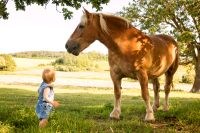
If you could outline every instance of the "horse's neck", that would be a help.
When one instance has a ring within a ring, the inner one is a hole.
[[[113,39],[112,36],[111,36],[106,33],[104,33],[100,35],[99,40],[101,43],[105,45],[108,49],[108,50],[113,51],[119,51],[119,49],[116,43]]]
[[[138,39],[138,37],[143,38],[148,38],[144,33],[134,27],[130,27],[132,28],[122,31],[110,31],[110,34],[104,33],[100,34],[99,41],[105,45],[108,49],[108,50],[119,54],[123,53],[122,47],[124,47],[124,42],[129,42],[129,43],[125,45],[135,45],[133,44],[134,42],[129,41],[134,39],[134,38]]]

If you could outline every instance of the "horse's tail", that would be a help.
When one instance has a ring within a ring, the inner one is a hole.
[[[179,49],[177,44],[175,40],[174,41],[174,45],[176,48],[175,53],[176,51],[175,55],[176,53],[175,58],[175,60],[174,61],[170,67],[167,72],[167,75],[172,75],[170,77],[172,78],[171,81],[172,79],[171,85],[173,90],[174,88],[173,80],[172,80],[175,73],[177,71],[179,63]]]

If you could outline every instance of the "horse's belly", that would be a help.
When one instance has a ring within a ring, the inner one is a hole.
[[[152,77],[158,77],[165,73],[169,68],[171,66],[173,62],[173,60],[166,59],[164,56],[161,60],[157,61],[155,61],[151,68],[149,72],[149,76]]]

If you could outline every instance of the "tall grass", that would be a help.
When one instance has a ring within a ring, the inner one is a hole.
[[[109,119],[108,117],[113,108],[113,95],[107,94],[74,93],[64,94],[56,94],[56,98],[63,104],[59,108],[55,109],[51,115],[48,126],[43,129],[38,129],[38,120],[35,114],[35,105],[37,100],[37,96],[35,92],[32,92],[21,90],[2,88],[0,88],[0,133],[10,133],[14,132],[21,133],[54,133],[59,132],[63,133],[70,132],[81,132],[85,133],[92,132],[98,133],[107,132],[105,133],[116,132],[147,133],[173,133],[180,132],[187,133],[191,132],[198,133],[200,130],[200,99],[188,98],[171,98],[170,112],[164,112],[161,110],[162,108],[155,113],[156,121],[155,123],[147,123],[143,121],[145,113],[145,106],[142,98],[137,96],[133,97],[129,96],[123,96],[122,101],[122,111],[121,120],[117,120],[119,121]],[[81,87],[77,88],[81,90]],[[182,93],[183,97],[185,93]]]

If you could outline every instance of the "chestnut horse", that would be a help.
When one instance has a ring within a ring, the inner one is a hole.
[[[159,106],[159,91],[160,85],[158,79],[159,76],[165,73],[166,79],[164,88],[165,92],[164,111],[168,111],[168,97],[172,84],[173,76],[176,71],[178,67],[178,49],[177,44],[173,38],[169,36],[165,35],[157,35],[147,36],[142,32],[131,25],[128,21],[123,18],[112,15],[108,15],[100,13],[91,13],[84,9],[83,15],[79,24],[67,42],[65,46],[68,52],[74,55],[78,56],[80,52],[86,48],[92,43],[97,40],[104,44],[108,49],[108,57],[110,68],[110,74],[114,85],[114,89],[115,99],[114,108],[110,115],[111,118],[120,119],[121,107],[120,108],[121,100],[121,82],[122,78],[127,77],[139,80],[141,88],[141,95],[145,102],[146,106],[146,112],[145,121],[154,121],[154,111],[156,111]],[[148,79],[152,79],[154,92],[154,103],[151,108],[150,99],[148,88]]]

